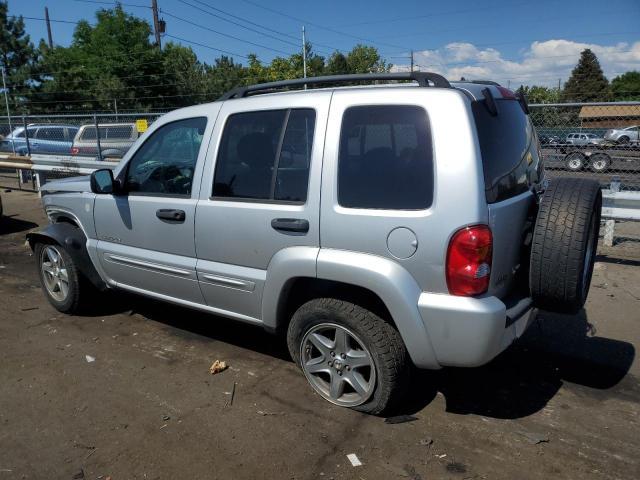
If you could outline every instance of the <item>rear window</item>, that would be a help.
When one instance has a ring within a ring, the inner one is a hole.
[[[518,101],[507,99],[496,99],[498,114],[494,116],[490,114],[482,101],[473,102],[472,107],[480,145],[484,174],[486,199],[488,203],[493,203],[515,196],[528,190],[532,175],[540,164],[537,143],[533,141],[535,133],[529,118],[523,111]]]
[[[128,140],[132,138],[132,134],[133,126],[119,126],[107,127],[107,139],[114,139]]]
[[[356,208],[406,210],[426,209],[431,205],[433,194],[433,157],[429,124],[426,112],[421,106],[362,106],[349,108],[344,113],[341,132],[338,171],[338,202],[342,207]]]

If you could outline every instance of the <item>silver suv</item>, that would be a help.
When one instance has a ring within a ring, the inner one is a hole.
[[[86,156],[92,156],[99,155],[103,157],[122,158],[137,139],[139,135],[135,123],[113,123],[111,124],[100,124],[98,128],[100,147],[100,153],[98,150],[98,142],[95,125],[90,124],[81,126],[74,138],[71,150],[71,155]]]
[[[43,186],[43,204],[51,223],[41,231],[29,234],[44,292],[55,308],[66,313],[81,309],[90,289],[122,289],[285,333],[291,355],[317,393],[331,403],[378,414],[402,398],[412,367],[479,366],[491,360],[524,333],[535,317],[535,307],[575,313],[583,306],[589,287],[598,233],[601,194],[595,181],[562,179],[546,187],[536,133],[529,118],[526,100],[491,82],[450,83],[439,75],[422,72],[328,77],[256,85],[231,91],[216,102],[177,110],[159,118],[133,146],[115,170],[98,170],[88,177],[56,181]],[[356,83],[375,80],[376,86],[352,86]],[[381,85],[380,81],[406,81]]]

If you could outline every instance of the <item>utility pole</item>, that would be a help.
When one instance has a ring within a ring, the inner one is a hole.
[[[47,30],[48,38],[48,42],[49,48],[53,49],[53,44],[51,26],[49,16],[48,8],[45,5],[45,18]]]
[[[414,53],[412,49],[410,53],[411,57],[411,64],[410,71],[413,72],[414,70]]]
[[[561,78],[559,78],[558,81],[558,92],[560,92],[561,88]]]
[[[5,67],[3,63],[2,68],[2,77],[3,87],[5,99],[7,115],[10,133],[13,133],[13,127],[12,129],[10,110],[7,90],[5,76]],[[15,155],[15,145],[12,140],[12,150]],[[26,130],[25,133],[26,136]]]
[[[303,77],[307,79],[307,70],[306,49],[306,40],[305,27],[303,24],[302,29],[302,43],[303,65]],[[305,90],[306,88],[306,83],[305,85]]]
[[[161,50],[160,24],[158,16],[158,11],[157,0],[152,0],[152,5],[153,21],[156,44]]]

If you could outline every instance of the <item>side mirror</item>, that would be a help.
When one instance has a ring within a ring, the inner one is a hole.
[[[100,194],[110,194],[114,193],[114,184],[113,173],[111,169],[100,169],[91,173],[90,179],[91,189],[93,193]]]

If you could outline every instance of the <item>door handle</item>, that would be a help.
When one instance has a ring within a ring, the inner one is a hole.
[[[176,222],[184,222],[186,217],[186,213],[182,210],[172,209],[160,209],[155,212],[158,219]]]
[[[271,221],[271,226],[276,230],[283,233],[288,234],[306,234],[309,230],[309,222],[304,219],[282,218],[276,218]]]

